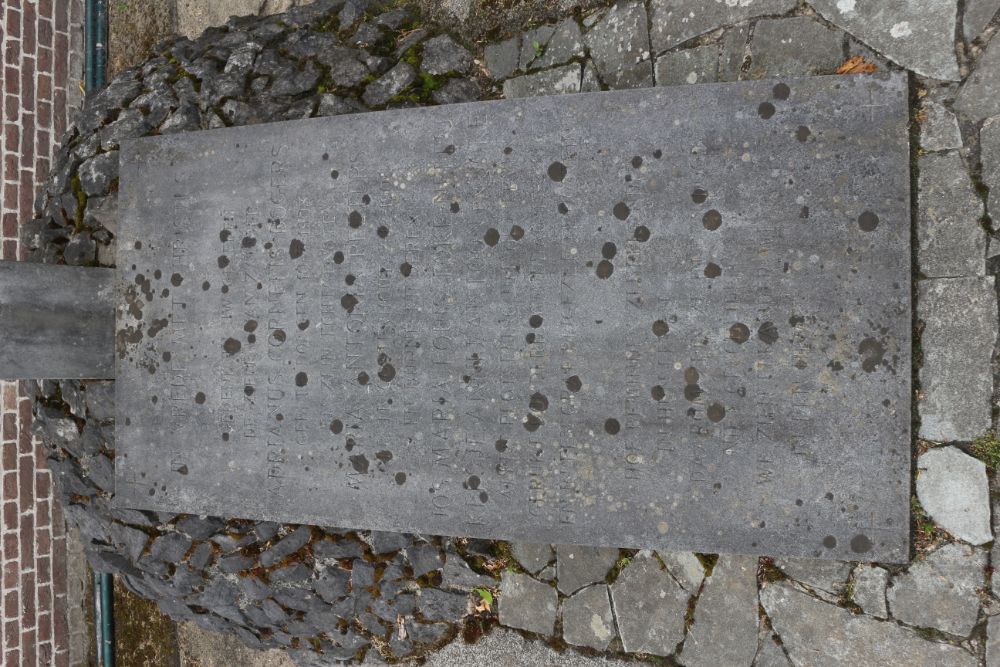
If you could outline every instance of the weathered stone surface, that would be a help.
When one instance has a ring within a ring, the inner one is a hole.
[[[738,2],[709,0],[651,0],[650,7],[651,40],[654,52],[658,54],[668,49],[681,44],[692,38],[720,27],[742,22],[757,16],[782,14],[796,7],[796,0],[745,0]]]
[[[789,556],[901,560],[907,552],[909,381],[908,241],[906,91],[904,78],[868,76],[662,88],[358,114],[125,142],[119,241],[121,282],[116,503],[136,507],[225,516],[235,508],[255,519],[544,542],[618,544],[685,550],[769,552]],[[453,447],[434,448],[434,432],[492,451],[477,473]],[[164,405],[168,381],[182,382],[183,421]],[[162,251],[179,234],[187,240],[183,260]],[[534,447],[533,440],[581,444],[574,452]],[[450,230],[444,247],[422,221],[433,220]],[[446,318],[457,338],[440,339],[435,318]],[[469,172],[469,159],[498,166]],[[380,325],[409,321],[407,330]],[[574,298],[559,298],[567,282]]]
[[[452,622],[460,619],[468,613],[470,599],[469,594],[448,592],[432,588],[423,588],[419,590],[418,605],[419,609],[425,620],[436,621],[447,621]]]
[[[432,92],[432,99],[439,104],[450,104],[474,101],[480,98],[481,93],[479,86],[475,81],[465,78],[450,78],[442,87],[437,89]]]
[[[762,634],[759,641],[759,647],[753,663],[753,667],[793,667],[781,646],[776,642],[776,635],[769,631]]]
[[[842,28],[901,66],[931,78],[947,80],[959,80],[959,74],[954,45],[957,12],[954,0],[926,0],[918,3],[902,1],[870,3],[853,0],[813,0],[811,4],[824,18]]]
[[[635,660],[586,655],[581,652],[569,650],[554,650],[546,642],[527,639],[517,632],[498,627],[472,645],[460,640],[452,642],[439,651],[431,654],[427,657],[426,667],[481,667],[490,665],[499,667],[635,667]]]
[[[432,75],[442,75],[454,72],[462,74],[468,71],[472,64],[472,56],[464,47],[458,44],[449,35],[440,35],[424,42],[423,55],[421,62],[421,69]]]
[[[922,395],[917,405],[921,417],[920,437],[935,441],[969,441],[981,436],[991,425],[991,403],[993,380],[989,366],[997,335],[997,305],[993,276],[982,278],[962,278],[925,280],[918,282],[917,314],[924,325],[921,341],[923,361],[920,373]]]
[[[679,662],[689,667],[714,667],[720,665],[747,665],[752,662],[758,647],[758,616],[757,571],[758,559],[753,557],[721,555],[696,604],[693,623],[688,630]]]
[[[940,447],[928,451],[919,457],[917,463],[918,473],[916,485],[918,499],[926,512],[943,528],[962,540],[978,545],[991,541],[989,493],[985,464],[954,447]]]
[[[586,33],[585,40],[590,52],[590,56],[603,82],[613,89],[653,86],[652,58],[649,49],[646,11],[642,2],[621,0],[611,7],[599,22]]]
[[[408,63],[400,62],[381,77],[367,86],[362,96],[363,101],[368,105],[375,107],[384,105],[394,97],[402,92],[409,86],[416,81],[417,76],[415,70]]]
[[[553,560],[554,555],[551,545],[519,542],[513,542],[511,546],[514,557],[525,570],[535,575],[544,568],[547,564]]]
[[[893,617],[908,624],[919,627],[930,627],[959,636],[967,636],[976,624],[979,610],[978,589],[984,585],[984,569],[986,565],[986,551],[954,543],[942,546],[911,565],[906,573],[895,576],[887,594],[889,608]]]
[[[580,590],[562,603],[562,618],[563,638],[570,644],[604,651],[612,639],[616,636],[615,621],[612,612],[607,585],[600,584]]]
[[[502,42],[489,44],[485,47],[484,56],[486,68],[494,79],[504,79],[514,73],[518,66],[520,49],[520,37],[516,36]]]
[[[972,667],[979,663],[973,655],[955,646],[926,640],[916,633],[897,625],[854,614],[844,609],[818,600],[784,582],[777,582],[763,588],[760,593],[760,600],[793,663],[818,667],[840,667],[844,665],[880,665],[890,667]]]
[[[453,553],[449,553],[442,571],[442,588],[461,590],[467,592],[476,587],[492,587],[496,585],[496,581],[488,576],[482,575],[472,570],[461,557]]]
[[[980,132],[980,139],[982,170],[981,175],[983,183],[989,187],[989,196],[987,205],[989,213],[994,220],[1000,220],[1000,116],[985,121]]]
[[[527,71],[532,68],[536,60],[544,50],[549,40],[554,33],[554,26],[548,25],[541,25],[526,32],[521,35],[519,63],[518,68],[523,71]]]
[[[986,667],[997,667],[1000,663],[1000,614],[989,618],[987,622],[987,634],[985,655],[986,659]]]
[[[754,28],[751,50],[752,54],[749,78],[774,78],[788,76],[801,76],[833,73],[844,59],[843,52],[843,33],[830,29],[809,17],[798,17],[758,21]]]
[[[83,268],[7,261],[0,263],[0,321],[0,374],[4,379],[51,378],[80,378],[101,379],[114,377],[114,273],[109,269]],[[60,440],[70,429],[58,429],[51,434]],[[78,435],[74,424],[71,433]]]
[[[988,117],[1000,115],[1000,40],[991,40],[986,49],[975,65],[975,69],[962,85],[954,103],[954,109],[971,121],[976,122]]]
[[[689,595],[662,569],[658,560],[649,552],[638,553],[631,563],[623,569],[616,581],[609,587],[624,650],[628,652],[641,652],[662,656],[671,655],[684,636],[684,621]]]
[[[955,115],[941,104],[932,100],[926,99],[922,102],[921,109],[924,118],[920,121],[920,146],[927,151],[937,151],[962,148],[962,139],[960,129]]]
[[[175,563],[180,561],[192,544],[191,538],[179,533],[168,533],[154,539],[149,551],[149,557],[153,559],[169,563]]]
[[[284,537],[260,554],[259,560],[263,567],[269,567],[277,563],[283,559],[297,551],[310,541],[311,533],[311,528],[308,526],[301,526]]]
[[[119,151],[113,150],[96,156],[86,161],[81,165],[79,174],[81,188],[87,196],[98,196],[107,194],[113,180],[118,179],[119,169]]]
[[[964,8],[963,23],[963,30],[966,40],[970,42],[978,38],[987,25],[1000,9],[1000,0],[966,0]]]
[[[843,591],[851,570],[851,563],[836,561],[823,561],[812,559],[779,559],[774,562],[787,576],[814,589],[820,596],[832,601],[838,597]]]
[[[877,566],[866,564],[860,564],[854,569],[853,578],[852,600],[866,613],[877,618],[883,619],[888,617],[886,597],[886,589],[889,576],[887,571]]]
[[[655,75],[656,85],[672,85],[714,82],[718,80],[718,69],[720,53],[720,48],[718,44],[709,44],[689,49],[664,53],[657,57],[655,63]]]
[[[500,624],[507,626],[550,636],[554,631],[558,602],[558,595],[555,588],[545,583],[539,582],[526,575],[506,571],[502,576],[498,606]]]
[[[979,222],[983,212],[982,202],[975,190],[964,164],[958,152],[923,155],[918,158],[919,177],[918,184],[917,259],[920,272],[927,277],[950,277],[984,275],[985,266],[986,234]]]
[[[507,99],[544,95],[550,95],[579,92],[581,84],[581,65],[575,63],[542,71],[532,74],[517,77],[504,81],[503,88],[504,95]]]
[[[544,68],[564,63],[575,57],[582,57],[584,53],[584,40],[577,22],[571,17],[565,19],[556,25],[554,30],[545,45],[544,51],[532,63],[533,67]]]
[[[668,571],[686,591],[693,595],[698,593],[705,576],[705,570],[700,560],[692,552],[661,552],[659,555]]]
[[[583,587],[599,581],[603,581],[618,558],[619,552],[618,548],[562,545],[556,545],[557,586],[563,594],[570,594]]]

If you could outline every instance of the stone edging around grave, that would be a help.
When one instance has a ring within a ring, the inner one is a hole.
[[[979,664],[1000,652],[999,606],[989,572],[991,530],[987,469],[962,446],[920,447],[914,512],[919,559],[908,568],[689,554],[674,554],[447,539],[110,509],[113,486],[113,384],[95,382],[42,382],[36,392],[35,425],[47,446],[67,516],[79,527],[92,563],[179,619],[192,619],[207,629],[235,633],[251,646],[288,646],[302,662],[323,658],[416,657],[463,633],[472,639],[496,621],[563,645],[616,654],[675,656],[682,664],[786,664],[810,660],[813,628],[824,628],[826,653],[832,662],[861,664],[893,656],[899,664]],[[745,8],[689,0],[626,2],[540,27],[479,49],[425,25],[407,9],[388,9],[356,0],[324,0],[277,17],[236,19],[192,42],[183,38],[158,45],[156,56],[91,97],[65,137],[24,239],[35,261],[113,266],[117,213],[117,145],[128,137],[496,96],[498,83],[506,96],[834,72],[849,56],[860,55],[880,69],[899,66],[956,81],[978,58],[979,68],[961,85],[914,76],[915,107],[914,159],[917,280],[919,433],[930,440],[965,443],[990,431],[994,375],[989,370],[996,339],[996,247],[977,218],[1000,208],[1000,118],[1000,97],[1000,40],[978,54],[997,27],[972,15],[996,0],[965,3],[965,16],[924,10],[920,15],[846,16],[828,0],[812,2],[818,12],[793,0],[764,0]],[[903,23],[926,36],[921,40],[888,40],[884,35]],[[983,438],[975,451],[995,465],[1000,443]],[[952,41],[957,20],[966,27],[958,61]],[[482,603],[488,589],[496,596],[490,610]]]

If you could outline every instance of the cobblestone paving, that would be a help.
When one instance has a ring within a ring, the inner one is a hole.
[[[630,1],[559,18],[478,44],[421,21],[415,14],[358,0],[322,0],[273,18],[235,20],[196,39],[165,42],[143,67],[125,72],[88,103],[66,136],[38,214],[24,237],[35,261],[113,265],[116,224],[117,144],[126,137],[430,103],[758,78],[833,74],[843,68],[911,71],[914,212],[915,410],[914,559],[908,567],[703,554],[662,553],[458,540],[110,510],[112,470],[111,387],[103,383],[45,383],[38,387],[35,424],[51,448],[51,466],[96,567],[117,572],[128,587],[157,600],[165,611],[209,629],[234,633],[251,646],[287,646],[304,665],[335,659],[401,659],[433,651],[459,634],[472,640],[496,622],[581,656],[672,658],[683,665],[1000,665],[1000,583],[994,581],[993,506],[1000,446],[994,435],[996,404],[997,293],[993,275],[1000,269],[1000,244],[991,219],[1000,205],[1000,0],[865,3],[852,0]]]

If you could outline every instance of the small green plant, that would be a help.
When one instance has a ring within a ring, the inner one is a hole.
[[[494,598],[492,594],[489,589],[483,588],[477,588],[473,590],[480,596],[480,597],[485,604],[489,606],[492,606],[494,602]]]
[[[533,40],[532,45],[535,52],[536,57],[540,57],[542,55],[543,49],[541,45],[537,40]]]
[[[995,470],[1000,466],[1000,441],[995,432],[990,431],[983,436],[973,441],[970,450],[973,456],[977,457],[985,463],[988,468]]]

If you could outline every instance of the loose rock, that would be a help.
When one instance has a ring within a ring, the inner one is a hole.
[[[889,577],[888,572],[877,566],[865,564],[859,564],[855,569],[853,575],[853,602],[859,606],[865,613],[878,618],[883,619],[888,617],[886,597],[886,589]]]
[[[662,569],[658,560],[649,552],[643,551],[638,554],[629,565],[624,568],[610,590],[624,650],[628,652],[642,652],[654,655],[665,656],[672,654],[684,636],[684,621],[689,595]]]
[[[499,619],[501,624],[506,626],[546,635],[553,635],[558,603],[558,596],[555,588],[547,584],[536,581],[529,576],[512,572],[504,572],[501,581],[499,607]]]
[[[979,599],[977,590],[983,586],[986,555],[984,551],[960,544],[946,544],[912,565],[907,572],[893,578],[893,585],[888,589],[887,597],[890,611],[896,619],[917,627],[930,627],[959,636],[967,636],[976,624],[979,610]]]

